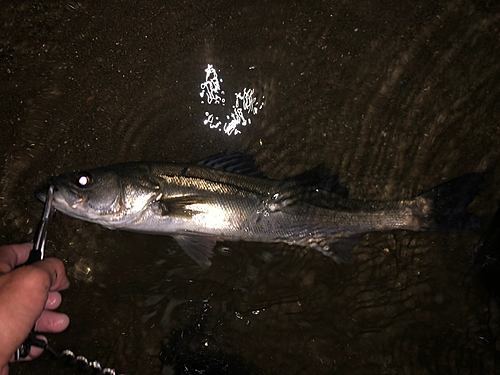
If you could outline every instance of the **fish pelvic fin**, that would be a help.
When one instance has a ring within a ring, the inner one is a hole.
[[[481,173],[470,173],[458,177],[450,181],[437,186],[420,194],[416,200],[423,199],[424,202],[422,212],[418,218],[420,226],[419,230],[430,231],[436,231],[459,232],[481,230],[480,218],[475,215],[468,212],[467,207],[474,199],[479,192],[479,187],[485,179]]]
[[[182,249],[194,260],[204,269],[209,269],[212,263],[211,258],[213,255],[213,249],[218,239],[208,235],[192,234],[183,234],[174,236],[174,238]]]

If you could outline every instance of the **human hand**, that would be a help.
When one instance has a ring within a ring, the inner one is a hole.
[[[13,354],[28,336],[31,330],[35,327],[35,331],[56,333],[65,330],[69,324],[69,319],[67,315],[52,311],[60,306],[62,298],[58,291],[66,289],[69,285],[64,266],[62,262],[55,258],[48,258],[30,265],[14,269],[18,265],[25,263],[33,246],[31,243],[0,246],[0,375],[5,375],[9,373],[8,363],[14,360]],[[44,351],[40,348],[32,347],[28,357],[23,360],[30,360],[37,357]],[[46,340],[43,336],[38,337]]]

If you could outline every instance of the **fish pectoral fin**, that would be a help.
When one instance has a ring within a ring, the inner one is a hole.
[[[342,238],[335,242],[330,243],[318,249],[321,252],[325,255],[335,260],[335,262],[340,264],[345,263],[352,263],[352,251],[357,244],[359,243],[360,239],[360,235],[355,235],[348,237]]]
[[[152,204],[154,209],[158,211],[162,216],[166,216],[188,218],[200,213],[202,211],[194,210],[188,206],[198,204],[209,204],[210,200],[206,198],[196,195],[187,195],[189,196],[173,197],[163,197]]]
[[[208,269],[212,263],[210,259],[213,255],[213,249],[217,241],[217,238],[207,235],[189,234],[184,235],[178,235],[174,236],[174,238],[182,249],[194,260],[204,269]]]

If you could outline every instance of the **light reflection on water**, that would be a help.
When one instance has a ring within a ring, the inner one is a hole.
[[[265,104],[263,96],[259,103],[254,95],[255,89],[245,87],[242,92],[235,92],[235,103],[232,107],[231,113],[224,116],[221,112],[221,107],[226,106],[225,91],[220,88],[223,80],[219,78],[216,69],[209,63],[205,70],[206,74],[206,79],[201,85],[200,97],[202,98],[201,104],[207,103],[210,107],[210,111],[205,111],[204,125],[208,125],[212,129],[217,129],[223,132],[229,136],[241,134],[242,128],[252,123],[252,117],[256,116],[259,110],[263,108]],[[218,104],[219,108],[212,108]],[[255,69],[252,66],[250,70]],[[212,112],[215,111],[217,115]]]

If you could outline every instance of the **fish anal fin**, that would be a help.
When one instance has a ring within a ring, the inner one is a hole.
[[[217,238],[207,235],[187,234],[173,236],[174,238],[182,249],[194,260],[204,269],[208,269],[212,263],[210,259],[213,255],[213,249],[217,241]]]
[[[360,235],[354,235],[349,237],[341,238],[335,242],[329,243],[321,247],[317,248],[320,252],[329,257],[335,260],[335,262],[340,264],[347,263],[349,264],[352,263],[352,251],[357,244],[359,243],[360,239]]]

